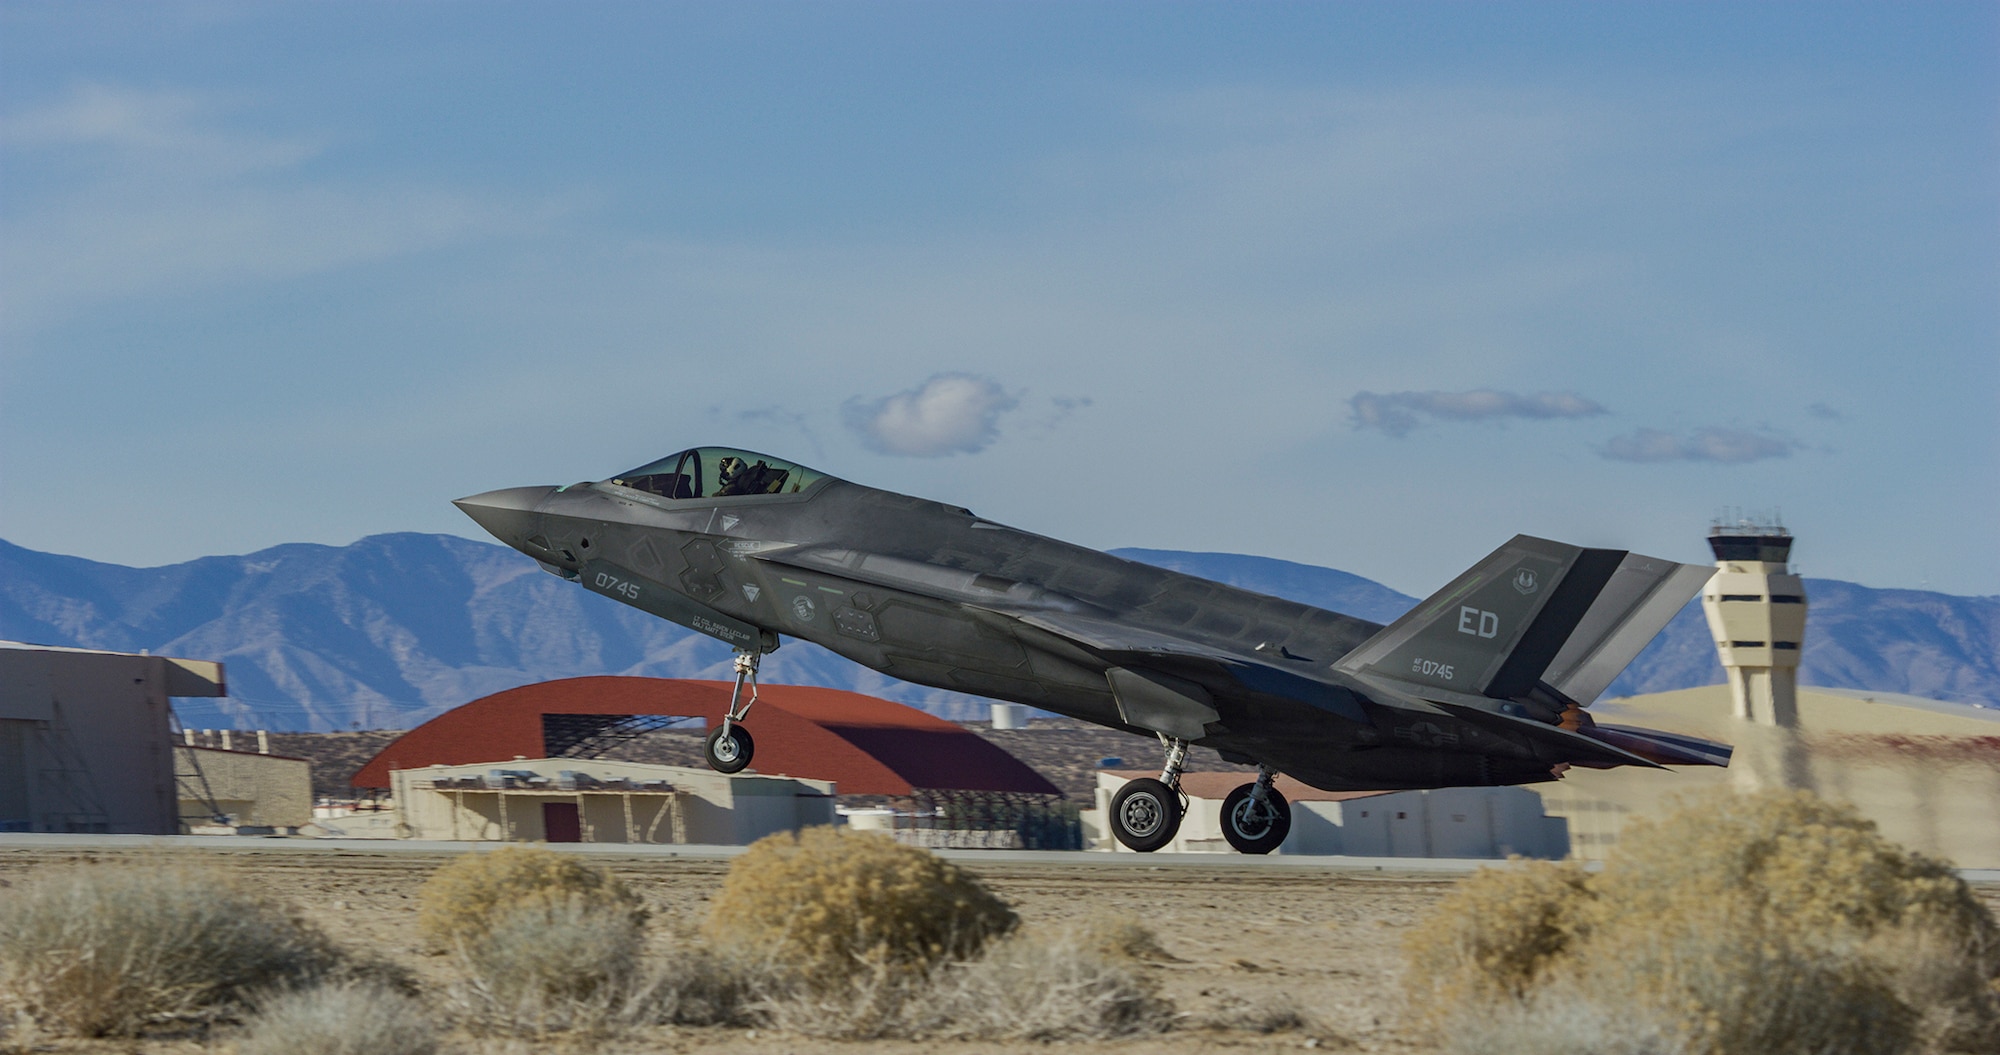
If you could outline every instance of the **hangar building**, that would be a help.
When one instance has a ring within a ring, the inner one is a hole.
[[[221,663],[126,653],[0,642],[0,831],[175,834],[179,827],[170,697],[218,697],[227,694]]]
[[[1040,774],[974,732],[913,708],[857,693],[816,687],[765,685],[745,724],[756,738],[756,768],[747,774],[779,774],[802,787],[823,782],[840,795],[879,796],[901,802],[897,815],[925,827],[1013,831],[1019,838],[1013,845],[1036,847],[1074,846],[1079,835],[1057,804],[1062,792]],[[719,776],[700,769],[650,775],[597,757],[609,747],[676,724],[694,720],[707,730],[719,725],[732,697],[732,682],[602,676],[565,679],[507,690],[470,702],[419,726],[387,746],[350,780],[356,788],[396,788],[401,803],[405,780],[427,781],[429,766],[453,767],[450,787],[418,790],[459,794],[494,771],[528,770],[559,785],[563,769],[591,780],[627,782],[617,789],[622,796],[632,781],[658,780],[706,802],[721,801],[726,792],[700,790]],[[622,798],[616,818],[592,823],[593,832],[624,832]],[[577,810],[586,815],[596,794],[587,790],[571,794]],[[748,782],[727,796],[764,795]],[[558,830],[568,832],[568,809],[556,810]],[[522,777],[513,792],[531,791],[534,779]],[[508,831],[526,833],[535,825],[507,822]],[[642,796],[631,800],[636,808],[653,809]]]

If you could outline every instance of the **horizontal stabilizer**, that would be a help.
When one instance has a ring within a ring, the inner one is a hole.
[[[1595,724],[1582,731],[1587,735],[1663,765],[1701,765],[1727,767],[1734,751],[1730,746],[1700,738],[1629,726]]]
[[[1525,718],[1511,716],[1484,709],[1444,703],[1441,708],[1457,718],[1497,733],[1523,737],[1538,744],[1546,757],[1569,763],[1595,767],[1610,767],[1633,765],[1649,768],[1659,768],[1658,764],[1646,755],[1601,737],[1590,735],[1593,730],[1575,731]]]

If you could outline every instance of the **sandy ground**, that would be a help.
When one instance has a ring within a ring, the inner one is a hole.
[[[1396,1053],[1428,1051],[1397,1029],[1399,942],[1404,930],[1450,888],[1451,877],[1375,877],[1302,870],[1259,872],[1241,867],[1161,867],[1140,864],[1112,867],[1017,865],[971,867],[1032,926],[1055,927],[1096,914],[1128,915],[1149,925],[1178,962],[1149,966],[1191,1026],[1163,1036],[1101,1043],[832,1042],[767,1031],[660,1029],[615,1040],[573,1044],[455,1037],[450,1051],[502,1053],[541,1051],[784,1053],[928,1052],[983,1053],[1035,1050],[1180,1053],[1311,1048]],[[407,965],[430,987],[452,978],[449,958],[426,954],[414,931],[417,889],[443,858],[404,852],[88,851],[0,850],[0,882],[13,884],[48,868],[97,862],[201,859],[234,871],[289,900],[340,941]],[[728,868],[724,861],[593,857],[641,891],[665,924],[697,922]],[[1237,1001],[1261,1002],[1283,993],[1317,1022],[1313,1029],[1272,1035],[1192,1027],[1192,1023]],[[41,1040],[28,1050],[175,1054],[229,1050],[228,1038],[218,1035],[207,1044],[169,1039],[109,1042]]]

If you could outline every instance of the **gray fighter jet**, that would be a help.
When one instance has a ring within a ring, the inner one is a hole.
[[[1676,735],[1593,723],[1585,709],[1709,577],[1711,568],[1518,535],[1389,626],[1133,562],[988,521],[963,508],[867,487],[752,451],[707,447],[687,450],[603,481],[495,490],[455,502],[495,537],[585,588],[724,641],[737,650],[735,699],[706,741],[709,764],[726,773],[746,767],[754,745],[744,720],[756,696],[757,661],[790,634],[900,679],[1029,705],[1162,741],[1162,775],[1128,782],[1111,803],[1113,834],[1133,850],[1154,851],[1172,840],[1184,812],[1178,782],[1191,743],[1259,770],[1223,804],[1226,838],[1243,853],[1270,853],[1289,832],[1290,808],[1271,784],[1279,771],[1328,791],[1523,784],[1556,779],[1570,766],[1727,765],[1729,747]]]

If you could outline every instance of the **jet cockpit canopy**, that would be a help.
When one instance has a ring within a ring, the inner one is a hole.
[[[814,470],[762,454],[730,448],[706,447],[686,450],[613,477],[608,482],[669,499],[691,499],[787,494],[799,493],[827,476]]]

